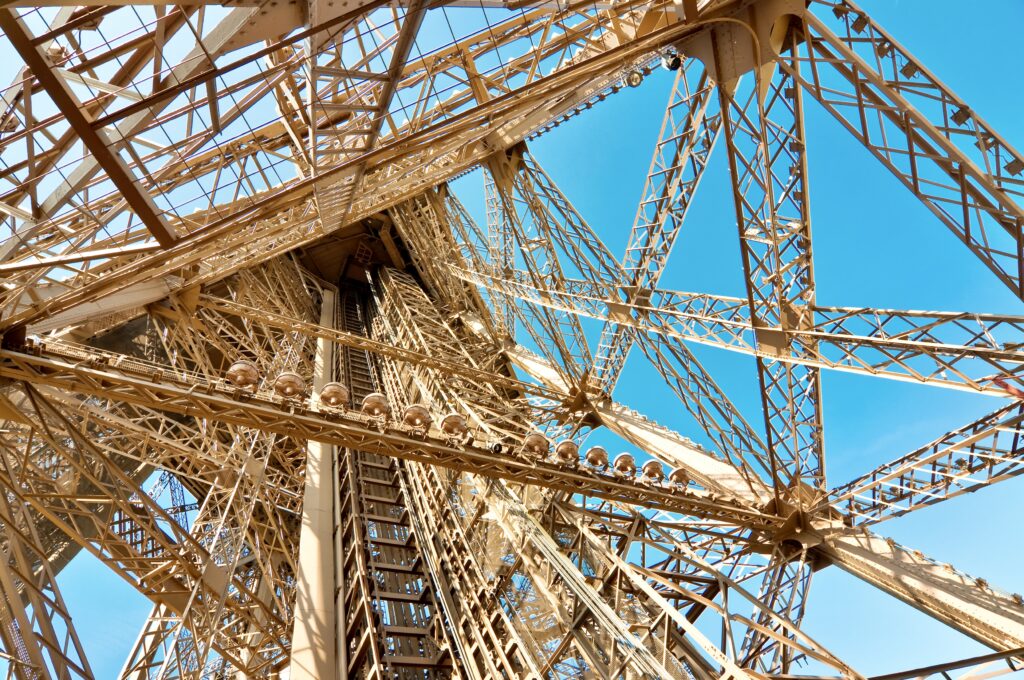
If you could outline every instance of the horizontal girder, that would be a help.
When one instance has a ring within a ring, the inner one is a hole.
[[[753,328],[743,299],[715,295],[659,290],[650,291],[648,304],[631,304],[620,301],[617,287],[600,282],[566,280],[563,286],[538,286],[517,270],[511,278],[453,266],[456,276],[487,288],[499,290],[532,303],[632,327],[638,330],[787,362],[999,395],[1014,394],[994,378],[1016,379],[1024,362],[1024,317],[956,312],[932,312],[848,307],[811,307],[795,327],[770,332]],[[805,349],[801,354],[780,354],[780,341],[785,336]]]
[[[768,526],[777,518],[717,498],[705,492],[665,487],[540,460],[530,460],[510,447],[496,448],[485,441],[463,444],[451,442],[440,436],[418,436],[406,426],[380,422],[357,413],[319,411],[299,403],[241,391],[195,374],[185,374],[157,365],[148,366],[125,358],[89,350],[51,345],[41,356],[7,350],[0,351],[0,376],[43,385],[58,386],[97,396],[115,396],[118,400],[294,437],[373,452],[382,451],[395,456],[489,476],[527,482],[572,493],[588,493],[636,505],[661,508],[689,515],[710,516],[729,522],[755,526]]]

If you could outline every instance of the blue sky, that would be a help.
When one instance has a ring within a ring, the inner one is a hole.
[[[817,301],[823,305],[1022,314],[1024,306],[911,194],[826,112],[805,96]],[[671,75],[659,69],[635,90],[626,89],[529,144],[535,157],[615,254],[623,254],[671,84]],[[1024,20],[1024,2],[987,1],[984,12],[965,12],[961,3],[918,0],[861,2],[862,7],[1016,147],[1024,146],[1024,90],[1021,85],[1018,29]],[[1003,404],[1000,399],[850,374],[826,372],[823,381],[827,468],[831,486],[849,480]],[[863,673],[878,674],[985,653],[986,648],[833,567],[814,575],[804,629]],[[882,524],[876,531],[1012,592],[1024,592],[1024,578],[1019,569],[1024,549],[1007,526],[1019,513],[1023,480],[1009,481]],[[744,290],[734,211],[724,149],[718,145],[660,285],[665,288],[744,296]],[[640,353],[634,352],[614,396],[699,440],[696,429]],[[755,427],[761,427],[756,371],[751,358],[694,345],[695,353]],[[469,176],[460,195],[482,217],[481,200],[471,196],[481,179]]]
[[[1024,308],[913,196],[807,97],[807,128],[815,263],[819,304],[1022,314]],[[1021,86],[1019,28],[1024,24],[1024,4],[1016,0],[987,0],[983,11],[966,9],[967,3],[929,0],[863,0],[866,10],[1019,149],[1024,145],[1024,90]],[[669,74],[659,70],[635,90],[626,90],[532,143],[535,156],[617,255],[623,252],[671,83]],[[833,486],[891,459],[998,406],[1001,400],[884,380],[829,373],[824,378],[827,468]],[[806,631],[865,674],[882,673],[982,653],[984,648],[832,567],[814,576],[805,626]],[[1019,569],[1024,550],[1013,525],[1020,512],[1024,480],[1011,480],[880,525],[879,532],[1012,592],[1024,592],[1024,577]],[[661,286],[736,295],[744,294],[736,231],[723,149],[718,147]],[[60,575],[60,583],[98,678],[114,677],[150,608],[129,586],[87,556],[80,556]],[[692,436],[697,434],[677,404],[665,397],[658,375],[639,354],[633,355],[615,397]],[[756,374],[750,358],[697,346],[695,352],[755,426],[760,424]],[[478,175],[460,182],[457,188],[472,210],[483,197],[466,194],[479,186]]]

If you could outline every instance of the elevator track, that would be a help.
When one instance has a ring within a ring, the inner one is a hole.
[[[347,677],[404,680],[453,677],[452,662],[436,612],[438,611],[399,480],[401,462],[394,458],[344,449],[339,458],[340,545],[343,554],[339,557],[343,608],[339,613],[339,626],[344,626]],[[373,363],[365,351],[345,347],[340,368],[356,407],[377,385]],[[367,335],[365,294],[356,288],[342,291],[339,297],[341,323],[345,331]]]

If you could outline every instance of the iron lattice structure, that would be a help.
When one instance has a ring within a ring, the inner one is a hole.
[[[785,678],[808,668],[826,679],[863,677],[800,628],[813,571],[838,567],[992,648],[991,655],[888,676],[921,677],[955,670],[979,677],[1014,670],[1024,655],[1024,599],[874,533],[883,521],[1020,474],[1024,317],[820,306],[816,303],[803,116],[807,97],[828,112],[1016,294],[1024,300],[1024,158],[860,8],[846,0],[647,0],[543,2],[384,0],[206,0],[179,6],[115,0],[81,7],[55,0],[52,6],[2,3],[4,56],[22,66],[0,97],[0,665],[17,679],[94,677],[56,578],[81,550],[100,560],[153,603],[121,674],[122,678]],[[526,142],[639,80],[662,58],[677,73],[624,257],[610,252],[530,153]],[[1006,397],[1008,404],[836,489],[825,479],[820,374],[826,369]],[[747,291],[743,298],[666,290],[658,282],[714,148],[727,157]],[[632,349],[650,361],[700,428],[702,445],[616,401],[614,391]],[[762,413],[742,415],[690,350],[695,342],[754,356]],[[447,182],[476,167],[486,176],[486,224],[477,224]],[[603,427],[634,447],[616,458],[583,441]]]

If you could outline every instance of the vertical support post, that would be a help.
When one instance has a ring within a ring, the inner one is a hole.
[[[304,496],[299,544],[298,569],[296,576],[296,597],[290,673],[291,680],[316,680],[336,677],[335,607],[333,531],[334,525],[333,499],[334,479],[332,462],[335,456],[335,446],[309,441],[307,445],[307,457]],[[318,395],[323,386],[334,378],[333,343],[320,337],[317,341],[313,382],[314,394]],[[335,328],[336,293],[326,288],[323,292],[320,326]]]

